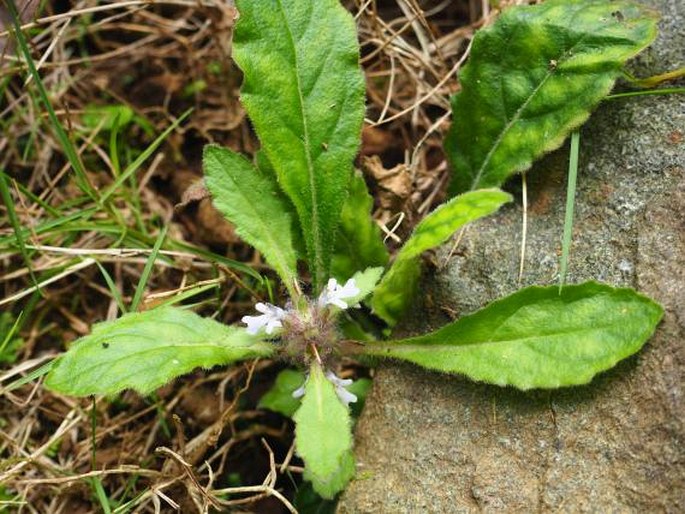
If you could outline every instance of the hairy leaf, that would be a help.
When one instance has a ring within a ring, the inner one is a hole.
[[[305,478],[311,481],[318,494],[325,498],[331,498],[343,489],[354,473],[354,459],[351,451],[352,445],[351,423],[349,410],[338,398],[333,384],[326,378],[320,365],[315,362],[311,366],[301,407],[294,416],[296,424],[296,450],[305,463]]]
[[[333,256],[331,274],[342,282],[353,276],[355,272],[371,267],[385,267],[388,261],[388,252],[383,242],[380,229],[371,216],[373,205],[373,199],[369,193],[363,177],[360,173],[355,173],[350,186],[350,191],[342,211],[341,222],[337,235],[335,250]]]
[[[299,218],[296,209],[289,197],[278,186],[278,191],[281,201],[287,209],[288,214],[293,222],[293,245],[299,258],[303,258],[307,253],[301,228],[299,224]],[[266,178],[276,183],[278,179],[272,166],[263,150],[258,150],[255,154],[254,159],[254,163],[261,174],[266,175]]]
[[[214,205],[234,225],[238,235],[262,253],[268,262],[280,276],[289,289],[296,279],[297,273],[296,263],[297,257],[293,242],[292,219],[289,214],[288,207],[279,196],[277,185],[264,174],[260,174],[254,166],[244,158],[228,149],[213,145],[209,145],[204,148],[203,161],[206,187],[211,192]]]
[[[444,243],[460,228],[470,222],[493,213],[503,204],[511,201],[511,195],[496,189],[491,189],[464,193],[437,208],[416,226],[412,235],[398,253],[393,264],[376,289],[371,304],[375,313],[391,325],[395,324],[414,299],[420,275],[420,255],[425,251],[436,247]]]
[[[502,386],[510,385],[524,390],[534,388],[554,388],[588,383],[598,373],[612,367],[619,361],[637,352],[653,333],[663,314],[662,308],[656,303],[630,289],[620,289],[593,282],[578,285],[565,286],[560,293],[558,286],[525,288],[474,313],[429,334],[413,338],[367,345],[365,354],[406,360],[430,369],[446,372],[463,374],[473,379]]]
[[[189,311],[176,308],[165,307],[144,312],[127,314],[116,320],[95,325],[91,334],[76,341],[51,369],[46,381],[47,387],[58,392],[78,396],[97,394],[113,395],[125,389],[133,389],[143,394],[147,394],[176,377],[189,372],[198,367],[210,368],[239,360],[272,355],[273,346],[247,334],[244,329],[225,325]]]
[[[453,191],[459,192],[477,188],[499,186],[511,175],[529,168],[533,161],[546,153],[559,147],[570,132],[582,124],[597,105],[610,91],[625,62],[646,47],[656,37],[658,14],[648,8],[629,1],[583,0],[550,0],[538,5],[514,7],[505,10],[492,26],[478,31],[474,39],[469,61],[460,74],[461,91],[452,98],[453,123],[445,141],[445,148],[454,168]]]
[[[348,305],[353,306],[364,300],[367,296],[371,294],[383,274],[384,268],[382,267],[374,267],[355,273],[352,278],[360,292],[354,298],[345,299],[345,301]]]
[[[359,66],[359,55],[354,19],[336,0],[301,1],[295,0],[237,0],[240,17],[234,33],[234,58],[245,74],[240,97],[254,125],[266,154],[275,171],[281,186],[297,209],[316,290],[322,287],[329,274],[331,257],[336,231],[352,173],[352,161],[358,149],[364,112],[364,78]]]
[[[261,397],[258,407],[268,409],[291,418],[300,406],[301,402],[299,398],[294,398],[293,393],[304,384],[305,376],[302,372],[290,369],[284,369],[277,376],[274,384],[270,390]]]
[[[374,313],[392,327],[398,322],[417,296],[419,282],[421,274],[421,262],[418,258],[396,259],[389,271],[383,277],[371,298],[371,306]]]

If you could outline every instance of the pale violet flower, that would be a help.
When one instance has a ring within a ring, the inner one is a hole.
[[[338,285],[336,278],[330,278],[326,287],[320,296],[318,302],[321,307],[329,305],[334,305],[342,309],[347,309],[348,305],[343,299],[356,297],[360,292],[359,288],[356,285],[354,279],[349,279],[344,286]]]
[[[336,374],[330,371],[327,371],[326,374],[327,379],[335,386],[336,393],[341,401],[347,406],[351,403],[357,402],[357,396],[345,389],[353,383],[353,379],[343,379],[339,378]]]
[[[256,310],[262,314],[258,316],[245,316],[240,320],[247,325],[247,332],[253,335],[257,334],[264,327],[266,334],[272,334],[275,329],[282,327],[282,319],[286,316],[287,312],[279,307],[266,303],[262,303],[260,302],[255,305]]]
[[[346,406],[357,401],[357,396],[345,389],[353,383],[352,379],[341,379],[336,374],[331,371],[326,371],[325,375],[328,380],[334,385],[337,396]],[[297,389],[293,391],[292,396],[297,399],[301,398],[304,394],[306,385],[309,379],[308,374],[304,383]]]
[[[293,398],[298,399],[303,397],[305,392],[305,387],[307,383],[309,376],[308,378],[308,374],[304,382],[299,388],[294,391],[293,390],[292,396]]]

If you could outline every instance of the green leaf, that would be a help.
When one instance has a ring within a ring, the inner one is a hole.
[[[460,228],[470,222],[493,213],[512,199],[511,195],[496,189],[467,192],[454,198],[436,209],[417,225],[412,235],[398,253],[393,264],[376,289],[371,304],[374,312],[391,326],[396,323],[414,299],[420,276],[420,255],[425,251],[436,247],[444,243]]]
[[[271,410],[279,413],[287,417],[292,417],[299,407],[301,403],[300,399],[293,397],[293,393],[304,384],[305,376],[302,372],[290,369],[285,369],[278,374],[272,387],[260,400],[258,407]]]
[[[321,289],[329,275],[331,257],[336,231],[352,174],[352,161],[358,150],[364,113],[364,78],[359,65],[359,53],[354,19],[336,0],[303,1],[299,0],[237,0],[240,16],[235,29],[233,44],[234,57],[244,74],[241,99],[261,141],[263,149],[275,171],[281,186],[297,209],[316,291]]]
[[[351,422],[349,410],[338,398],[333,384],[326,378],[322,369],[318,363],[314,362],[311,367],[300,409],[296,413],[294,417],[296,424],[296,450],[305,463],[305,479],[311,481],[317,493],[326,498],[332,498],[343,489],[354,473],[354,459],[351,451],[352,445]]]
[[[526,170],[540,156],[559,147],[570,132],[588,119],[590,113],[611,90],[625,63],[652,42],[657,32],[658,14],[649,8],[627,1],[583,0],[551,0],[538,5],[514,7],[505,10],[492,26],[478,31],[474,39],[468,63],[460,74],[461,91],[452,98],[453,123],[445,141],[445,148],[454,168],[453,190],[459,192],[477,188],[499,186],[512,174]]]
[[[47,387],[58,392],[78,396],[97,394],[111,395],[130,388],[145,395],[174,378],[189,372],[198,367],[209,368],[216,365],[223,365],[239,360],[267,356],[273,352],[273,346],[250,335],[242,328],[228,326],[188,311],[176,308],[165,307],[139,313],[129,313],[116,320],[95,325],[91,334],[76,341],[66,353],[59,358],[49,373],[46,382]]]
[[[366,298],[375,288],[383,273],[384,269],[383,267],[374,267],[355,273],[352,278],[360,292],[354,297],[345,299],[345,302],[350,306],[354,306]]]
[[[271,389],[263,395],[257,407],[277,412],[287,417],[292,417],[301,405],[301,399],[293,397],[293,393],[303,385],[305,381],[305,376],[302,372],[291,369],[286,369],[279,372]],[[351,393],[357,396],[357,401],[349,405],[350,409],[353,416],[357,416],[362,412],[366,397],[370,391],[372,384],[371,379],[366,378],[362,378],[355,381],[346,388]]]
[[[399,321],[416,297],[418,292],[418,286],[421,274],[421,263],[419,258],[396,260],[391,269],[387,272],[374,292],[371,302],[372,312],[382,319],[391,327]]]
[[[385,267],[388,262],[388,252],[383,242],[380,229],[371,216],[373,205],[373,199],[369,193],[363,177],[360,173],[355,173],[350,185],[350,191],[343,208],[332,261],[331,275],[343,282],[351,277],[355,272],[377,266]]]
[[[357,396],[357,401],[350,404],[351,415],[356,418],[361,414],[367,397],[371,389],[373,383],[371,379],[367,378],[361,378],[356,380],[346,388],[349,392]]]
[[[87,105],[82,116],[82,123],[87,129],[92,130],[98,128],[103,131],[110,131],[116,128],[120,129],[124,129],[134,120],[135,112],[128,106],[123,104],[107,105],[100,106],[91,104]]]
[[[293,222],[293,245],[299,258],[306,255],[306,249],[301,228],[299,225],[299,220],[296,209],[286,194],[278,186],[278,192],[282,202],[288,211],[290,217]],[[267,179],[277,183],[277,177],[274,169],[263,150],[259,149],[254,156],[254,163],[261,174],[265,175]]]
[[[525,288],[474,313],[429,334],[413,338],[367,345],[365,354],[406,360],[427,368],[450,373],[464,374],[472,379],[502,386],[509,385],[525,390],[533,388],[554,388],[588,383],[598,373],[612,367],[619,361],[637,352],[653,333],[663,314],[663,309],[656,303],[630,289],[620,289],[593,282],[578,285],[565,286],[560,293],[557,286]]]
[[[292,287],[297,275],[297,255],[293,245],[292,219],[288,207],[279,196],[277,185],[262,174],[246,159],[228,149],[213,145],[207,145],[204,150],[203,161],[206,186],[212,195],[214,204],[217,208],[234,226],[238,235],[262,253],[267,261],[280,276],[288,288]]]

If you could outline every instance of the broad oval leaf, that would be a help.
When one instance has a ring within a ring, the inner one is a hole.
[[[301,406],[294,415],[296,426],[295,432],[297,452],[305,463],[305,478],[311,481],[318,494],[325,498],[332,498],[345,487],[354,474],[354,462],[352,451],[351,417],[348,408],[339,400],[333,384],[325,377],[324,372],[318,363],[314,362],[311,366]]]
[[[204,148],[203,161],[206,188],[210,191],[215,207],[234,225],[238,235],[262,253],[268,262],[279,275],[288,288],[292,288],[297,276],[297,256],[293,243],[293,222],[287,205],[279,196],[278,186],[266,175],[261,174],[248,160],[228,149],[213,145],[209,145]]]
[[[208,368],[244,359],[270,356],[274,346],[250,335],[242,328],[232,327],[200,316],[190,311],[168,307],[143,312],[127,314],[116,320],[95,325],[91,334],[76,341],[65,354],[58,359],[46,378],[46,387],[61,393],[77,396],[98,394],[113,395],[125,389],[133,389],[145,395],[176,377],[189,372],[198,367]]]
[[[369,193],[363,177],[360,173],[355,173],[350,186],[349,194],[343,207],[340,224],[337,235],[335,249],[332,260],[331,275],[343,283],[357,272],[370,267],[385,267],[389,259],[388,252],[383,242],[380,229],[372,218],[373,199]]]
[[[564,286],[560,294],[558,286],[525,288],[476,312],[429,334],[413,338],[367,345],[363,353],[409,361],[429,369],[466,375],[472,379],[502,386],[509,385],[525,390],[533,388],[554,388],[588,383],[598,373],[612,367],[619,361],[637,352],[653,333],[663,314],[663,309],[656,303],[630,289],[613,288],[593,281],[579,285]]]
[[[320,289],[328,278],[336,231],[352,173],[352,162],[359,145],[364,112],[364,78],[359,65],[359,53],[354,19],[336,0],[301,1],[297,0],[237,0],[240,16],[234,32],[233,56],[245,75],[241,91],[241,100],[255,127],[264,151],[275,171],[281,186],[297,209],[316,290]]]
[[[501,185],[508,176],[528,169],[535,159],[560,146],[568,134],[586,120],[591,112],[610,91],[626,60],[634,56],[652,42],[657,32],[658,13],[646,7],[627,1],[585,0],[551,0],[538,5],[514,7],[505,10],[493,25],[477,32],[467,64],[460,74],[461,91],[452,98],[453,123],[445,141],[445,148],[454,168],[453,185],[454,192]]]
[[[258,407],[268,409],[288,417],[292,417],[300,406],[301,402],[299,398],[293,397],[293,393],[304,384],[305,376],[303,372],[290,369],[285,369],[278,374],[272,387],[262,397],[259,402]]]
[[[459,229],[466,224],[496,211],[505,203],[509,202],[513,198],[509,194],[497,189],[490,189],[465,193],[438,207],[416,226],[413,233],[398,253],[393,264],[376,289],[371,304],[374,312],[391,326],[395,324],[413,301],[420,276],[420,255],[425,251],[436,247],[444,243]]]
[[[351,277],[354,281],[359,291],[358,295],[344,300],[350,306],[354,306],[365,299],[371,294],[382,276],[384,269],[383,267],[373,267],[356,273]]]

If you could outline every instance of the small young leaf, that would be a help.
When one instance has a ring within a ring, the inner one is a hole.
[[[371,297],[371,305],[373,313],[382,319],[391,327],[397,323],[415,299],[418,292],[418,286],[421,274],[421,263],[419,258],[397,260],[383,278]]]
[[[380,229],[371,217],[373,205],[373,199],[369,193],[363,176],[356,172],[351,182],[349,194],[343,207],[340,226],[337,235],[335,249],[332,260],[331,275],[343,283],[356,272],[371,267],[385,267],[388,262],[388,252],[382,240]]]
[[[414,299],[420,274],[420,253],[445,243],[459,228],[468,223],[497,211],[501,205],[510,201],[512,196],[495,188],[464,193],[437,208],[416,226],[412,235],[398,253],[393,264],[376,289],[371,304],[374,312],[391,326],[395,324]]]
[[[351,385],[347,387],[347,391],[353,394],[357,397],[357,401],[349,405],[353,417],[357,418],[361,413],[365,404],[366,399],[371,389],[373,383],[371,379],[367,378],[361,378],[354,381]]]
[[[658,13],[631,1],[581,0],[550,0],[539,5],[507,8],[492,26],[478,31],[474,39],[469,59],[460,76],[461,91],[452,98],[453,123],[445,141],[445,148],[454,168],[453,191],[458,192],[479,188],[500,186],[509,175],[528,169],[532,162],[544,154],[559,147],[570,132],[582,124],[591,112],[610,91],[625,62],[650,44],[657,34]]]
[[[620,289],[593,282],[566,286],[560,293],[557,286],[525,288],[474,313],[429,334],[413,338],[366,345],[365,354],[406,360],[430,369],[451,373],[461,373],[473,379],[502,386],[509,385],[525,390],[533,388],[554,388],[588,383],[598,373],[612,367],[619,361],[637,352],[653,333],[663,314],[662,308],[656,303],[630,289]]]
[[[355,273],[352,278],[360,292],[354,297],[345,299],[346,303],[351,306],[355,306],[369,295],[371,294],[383,274],[384,268],[382,267],[374,267]]]
[[[249,161],[228,149],[213,145],[209,145],[204,148],[203,161],[206,186],[212,194],[214,205],[235,227],[238,235],[261,252],[288,287],[292,287],[297,275],[296,261],[297,257],[293,244],[292,219],[289,214],[287,206],[279,196],[277,185],[264,175],[259,173]]]
[[[294,398],[293,393],[305,383],[305,376],[302,372],[290,369],[285,369],[278,374],[273,386],[260,400],[258,407],[268,409],[291,418],[300,406],[301,402],[299,398]]]
[[[234,57],[245,75],[241,91],[241,100],[254,125],[266,155],[276,173],[281,186],[296,207],[303,233],[316,292],[321,289],[328,278],[336,231],[352,174],[352,161],[358,149],[364,112],[364,78],[359,65],[359,53],[354,19],[336,0],[301,1],[297,0],[237,0],[240,16],[235,29],[233,45]]]
[[[294,416],[296,424],[296,447],[298,453],[305,463],[305,478],[311,481],[318,494],[325,498],[332,498],[343,489],[354,473],[354,459],[351,451],[352,445],[351,423],[349,409],[342,404],[337,395],[334,386],[325,376],[319,364],[315,362],[311,367],[301,407]]]
[[[66,353],[56,361],[47,378],[45,386],[61,393],[77,396],[100,394],[112,395],[129,388],[146,395],[174,378],[189,372],[198,367],[208,368],[244,359],[270,356],[274,350],[272,345],[246,333],[244,329],[225,325],[182,309],[165,307],[144,312],[127,314],[116,320],[95,325],[91,334],[76,341]]]

